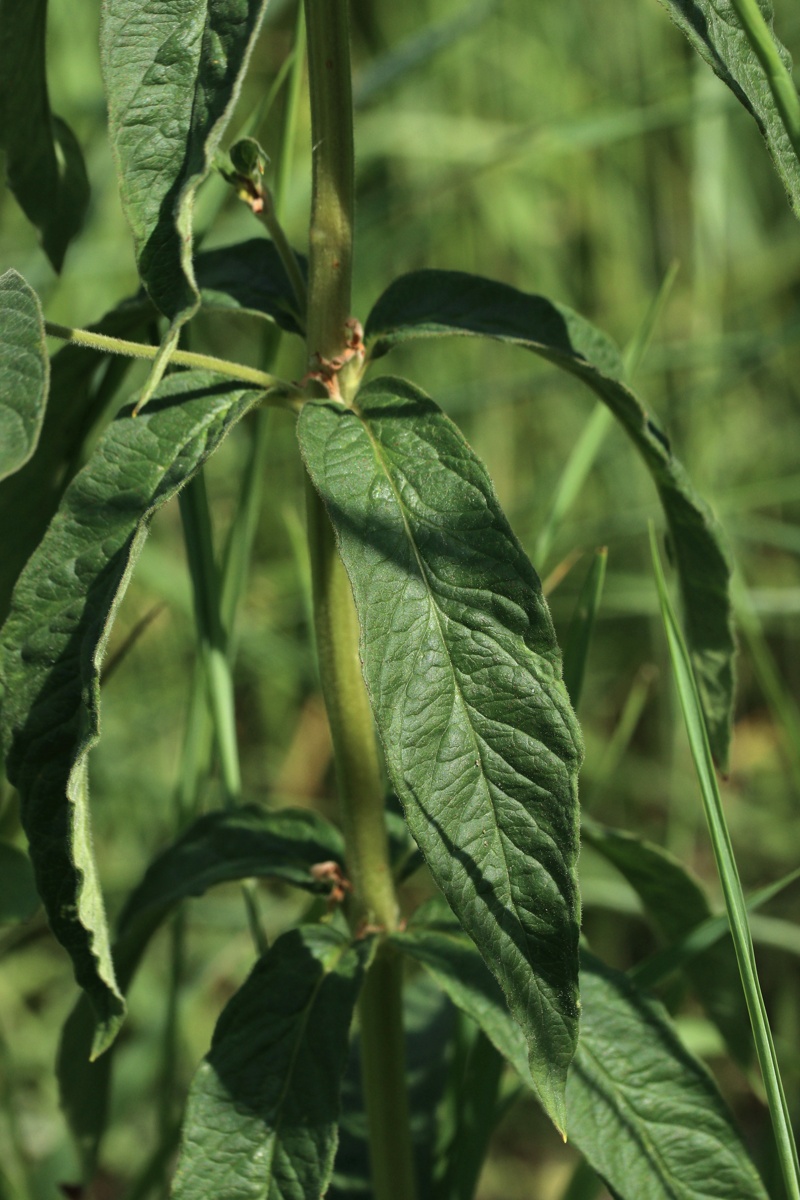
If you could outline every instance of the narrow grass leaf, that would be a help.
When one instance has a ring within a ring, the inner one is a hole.
[[[686,631],[716,758],[723,767],[727,763],[733,704],[733,663],[735,649],[731,623],[730,564],[721,529],[702,499],[697,495],[665,437],[633,393],[622,383],[623,367],[618,352],[608,338],[575,313],[540,296],[525,294],[510,286],[460,272],[425,270],[405,275],[394,281],[378,300],[368,318],[365,334],[372,359],[409,339],[459,335],[484,336],[526,348],[581,379],[609,407],[635,445],[652,476],[664,509],[680,581]]]
[[[157,308],[174,321],[187,317],[197,307],[199,296],[192,265],[192,211],[196,190],[208,171],[232,112],[268,0],[156,0],[143,6],[139,0],[106,0],[101,29],[101,54],[108,105],[111,142],[118,170],[123,208],[133,234],[139,273]]]
[[[674,943],[712,916],[711,908],[705,892],[693,875],[668,851],[633,834],[607,827],[584,816],[582,822],[582,838],[618,869],[638,895],[655,929],[669,943]],[[735,957],[729,942],[722,941],[708,947],[704,953],[686,959],[683,968],[697,998],[722,1035],[733,1057],[741,1064],[748,1066],[752,1057],[752,1040]]]
[[[771,1032],[759,981],[744,897],[719,791],[703,713],[689,655],[673,612],[661,564],[654,532],[651,527],[651,548],[661,610],[669,646],[675,680],[695,769],[697,773],[711,840],[730,924],[732,937],[767,1098],[787,1195],[793,1200],[800,1198],[800,1165]]]
[[[755,6],[741,4],[741,0],[660,0],[671,18],[687,37],[694,48],[753,116],[766,143],[795,213],[800,217],[800,122],[800,101],[793,83],[791,57],[773,31],[773,6],[770,0],[757,0],[759,12],[749,19],[747,10]],[[787,92],[787,104],[780,103],[780,93]],[[756,39],[760,41],[760,53],[753,47]]]
[[[359,393],[357,410],[329,402],[309,402],[300,415],[299,436],[305,463],[330,515],[353,588],[360,624],[364,672],[393,787],[401,799],[409,826],[447,900],[492,966],[529,1041],[533,1074],[547,1112],[563,1127],[563,1087],[577,1034],[577,772],[581,756],[580,734],[561,679],[559,652],[539,581],[499,507],[486,471],[456,428],[429,398],[405,381],[384,378]]]
[[[608,549],[602,548],[596,551],[589,571],[579,594],[575,611],[568,629],[563,649],[564,669],[564,682],[573,707],[577,710],[582,689],[588,655],[604,585]]]
[[[311,869],[319,864],[334,862],[344,867],[343,838],[336,828],[311,810],[289,809],[270,811],[252,805],[205,814],[188,826],[175,841],[156,857],[128,898],[119,916],[112,955],[117,983],[123,995],[127,993],[149,941],[177,904],[186,898],[199,896],[220,883],[253,878],[273,878],[313,893],[325,894],[331,887]],[[90,1061],[97,1023],[91,1006],[83,993],[63,1027],[58,1056],[58,1075],[61,1106],[89,1173],[95,1163],[106,1123],[108,1100],[115,1047],[111,1045],[99,1059]]]
[[[51,111],[48,96],[45,55],[47,0],[26,0],[23,4],[7,0],[0,5],[0,60],[3,64],[0,80],[0,149],[5,150],[7,182],[25,215],[40,232],[43,248],[55,270],[60,271],[68,244],[80,230],[89,200],[89,186],[81,150],[70,128]]]
[[[767,1200],[767,1196],[713,1082],[703,1066],[682,1047],[661,1005],[643,998],[623,976],[584,952],[581,957],[581,1035],[567,1083],[568,1138],[621,1200]],[[524,1038],[509,1013],[501,993],[471,943],[459,932],[413,926],[405,933],[393,935],[395,943],[427,969],[455,1003],[472,1018],[526,1083],[531,1084]]]
[[[49,362],[45,343],[44,322],[40,304],[35,292],[17,272],[10,270],[0,277],[0,481],[14,473],[28,461],[36,448],[44,418],[49,382]]]
[[[219,1017],[209,1052],[190,1088],[180,1155],[172,1192],[176,1200],[205,1200],[213,1194],[229,1200],[308,1200],[325,1194],[331,1176],[336,1148],[341,1083],[347,1060],[350,1025],[363,976],[365,944],[355,946],[330,927],[304,926],[282,936],[262,959]]]
[[[1,732],[9,780],[20,790],[21,813],[39,888],[54,933],[70,954],[79,984],[87,991],[99,1019],[97,1053],[111,1039],[122,1018],[124,1003],[114,978],[102,901],[91,844],[87,787],[88,753],[99,737],[100,667],[112,624],[155,511],[183,485],[221,441],[228,429],[251,407],[260,393],[208,372],[188,372],[170,377],[161,386],[158,403],[142,418],[118,418],[104,435],[87,466],[74,478],[43,541],[20,576],[0,639]]]

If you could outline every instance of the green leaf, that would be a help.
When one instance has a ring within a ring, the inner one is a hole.
[[[101,54],[109,111],[110,137],[119,175],[123,208],[132,231],[140,275],[157,308],[174,320],[183,320],[196,309],[199,299],[192,263],[192,209],[197,188],[212,167],[213,157],[232,113],[268,0],[183,0],[181,4],[158,2],[144,6],[137,0],[106,0],[101,29]]]
[[[8,184],[25,214],[41,235],[43,248],[56,271],[60,270],[69,243],[81,228],[89,199],[89,186],[79,145],[66,123],[52,114],[49,103],[45,65],[45,45],[47,0],[27,0],[23,3],[4,0],[0,5],[0,60],[4,64],[0,79],[0,148],[5,149]]]
[[[22,818],[39,887],[54,934],[70,953],[78,982],[87,991],[99,1018],[98,1053],[113,1035],[125,1008],[114,978],[103,906],[91,845],[87,788],[88,753],[98,739],[100,666],[114,617],[155,511],[180,488],[217,446],[227,431],[254,403],[259,394],[209,372],[189,372],[168,377],[159,389],[159,399],[141,418],[121,417],[108,429],[87,466],[74,478],[45,537],[20,576],[0,641],[0,680],[3,689],[2,740],[9,779],[20,791]]]
[[[209,1054],[195,1076],[189,1096],[180,1158],[173,1186],[174,1200],[205,1200],[213,1194],[229,1200],[307,1200],[324,1195],[330,1179],[336,1147],[340,1086],[347,1059],[350,1025],[362,980],[366,946],[353,944],[326,926],[304,926],[282,936],[262,959],[222,1013],[215,1030]]]
[[[599,824],[583,815],[582,837],[619,870],[639,896],[650,920],[667,943],[676,942],[711,916],[711,909],[705,891],[683,864],[667,851],[632,834]],[[743,1065],[750,1065],[753,1049],[748,1017],[732,945],[726,940],[687,960],[683,968],[694,989],[696,996],[721,1033],[732,1055]]]
[[[50,369],[50,398],[35,452],[20,470],[0,483],[0,526],[3,530],[3,553],[0,557],[0,624],[7,615],[14,586],[23,566],[41,540],[75,471],[84,443],[105,410],[109,396],[121,382],[131,363],[130,359],[105,356],[84,347],[68,344],[53,357]],[[130,338],[139,332],[154,312],[149,302],[145,306],[136,299],[126,301],[90,329],[111,336]]]
[[[800,162],[790,129],[777,101],[770,80],[772,73],[755,51],[739,11],[742,6],[733,0],[661,0],[671,18],[687,37],[694,48],[753,116],[766,143],[795,213],[800,217]],[[766,23],[765,37],[770,40],[769,57],[775,59],[776,73],[785,74],[787,87],[793,89],[791,76],[792,64],[790,55],[773,32],[773,8],[771,0],[757,0],[758,7]]]
[[[47,400],[49,380],[49,359],[46,351],[43,316],[37,295],[17,272],[10,270],[0,277],[0,480],[17,471],[33,454],[40,434]]]
[[[272,241],[262,238],[256,238],[230,246],[202,252],[195,261],[195,272],[202,295],[202,303],[205,308],[235,309],[269,316],[282,330],[302,336],[304,332],[302,319],[298,311],[293,289],[282,261]],[[307,260],[303,255],[297,255],[302,275],[307,277]]]
[[[487,473],[457,429],[423,393],[404,381],[384,378],[359,393],[357,410],[326,401],[307,403],[299,419],[299,434],[304,460],[333,522],[358,609],[364,672],[393,787],[402,801],[409,826],[440,888],[499,979],[530,1044],[532,1068],[544,1105],[557,1124],[564,1121],[563,1088],[577,1033],[577,772],[581,755],[579,731],[560,676],[560,656],[540,583],[499,507]]]
[[[14,923],[27,920],[35,914],[40,904],[30,860],[24,852],[15,846],[4,841],[0,841],[0,923]]]
[[[703,1200],[767,1200],[767,1195],[709,1073],[681,1044],[662,1006],[639,995],[622,974],[613,971],[589,955],[583,955],[581,976],[583,1000],[581,1038],[567,1087],[570,1138],[621,1200]]]
[[[186,898],[199,896],[218,883],[256,877],[277,879],[312,892],[326,892],[330,887],[311,872],[312,866],[330,860],[343,864],[343,840],[337,829],[311,810],[289,809],[270,811],[254,806],[242,806],[235,809],[208,813],[197,819],[153,861],[138,885],[131,893],[119,917],[112,957],[119,990],[126,995],[149,941],[174,906]],[[59,1048],[58,1072],[61,1107],[91,1175],[106,1123],[114,1049],[111,1045],[97,1061],[89,1060],[96,1031],[96,1018],[84,992],[65,1023]]]
[[[712,1080],[702,1065],[682,1047],[661,1005],[643,998],[625,978],[585,952],[581,958],[582,1031],[567,1083],[568,1136],[620,1200],[711,1200],[767,1200],[766,1194]],[[393,935],[392,940],[427,969],[455,1003],[475,1021],[526,1083],[531,1084],[524,1038],[508,1012],[501,993],[468,940],[458,932],[411,927],[407,933]]]
[[[365,336],[374,359],[406,340],[456,334],[486,336],[528,349],[581,379],[608,406],[636,446],[657,487],[669,529],[681,587],[685,626],[715,755],[721,767],[727,763],[734,696],[732,610],[729,593],[730,565],[723,535],[713,515],[696,493],[665,437],[632,392],[621,382],[623,367],[617,351],[609,339],[575,313],[540,296],[525,294],[510,286],[460,272],[418,271],[395,280],[378,300],[367,321]]]
[[[604,584],[607,559],[607,548],[601,548],[595,552],[589,571],[579,594],[574,613],[568,629],[563,649],[564,669],[564,681],[573,707],[577,709],[581,694],[586,665]]]

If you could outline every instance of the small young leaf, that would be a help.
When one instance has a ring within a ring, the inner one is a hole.
[[[383,378],[359,393],[357,410],[326,401],[307,403],[300,416],[299,434],[304,460],[334,525],[359,612],[364,672],[393,787],[402,801],[410,829],[442,891],[496,974],[529,1041],[532,1070],[544,1105],[556,1123],[564,1123],[563,1088],[577,1033],[577,772],[581,756],[580,734],[560,676],[560,657],[540,583],[500,510],[487,473],[456,428],[424,394],[404,381]]]
[[[620,1200],[756,1200],[768,1198],[711,1078],[703,1066],[682,1047],[661,1006],[642,997],[624,977],[584,952],[581,957],[581,1035],[567,1082],[568,1137]],[[435,930],[413,925],[408,932],[394,935],[392,940],[427,969],[455,1003],[475,1021],[526,1083],[531,1084],[524,1038],[508,1012],[501,993],[469,941],[458,931]]]
[[[660,934],[669,942],[675,942],[711,916],[711,909],[705,893],[699,883],[675,857],[662,848],[626,832],[609,828],[583,816],[582,837],[619,870],[639,896],[647,914]],[[752,1059],[753,1044],[735,957],[729,940],[724,940],[687,961],[683,969],[694,988],[697,997],[721,1033],[732,1055],[746,1067]]]
[[[724,768],[728,755],[733,704],[733,660],[735,651],[729,590],[730,565],[722,533],[711,512],[694,491],[683,468],[671,452],[669,443],[634,395],[622,382],[622,363],[611,340],[573,312],[540,296],[525,294],[508,285],[458,272],[425,270],[397,278],[375,304],[364,332],[373,359],[408,339],[458,335],[482,335],[528,349],[584,381],[610,409],[634,443],[654,479],[666,517],[680,581],[686,630],[716,760]]]
[[[347,1059],[350,1026],[363,975],[366,944],[354,945],[328,926],[304,926],[282,936],[256,966],[247,981],[227,1005],[216,1026],[210,1052],[195,1076],[189,1095],[182,1145],[172,1193],[176,1200],[206,1200],[212,1194],[230,1200],[253,1200],[254,1196],[280,1200],[307,1200],[324,1195],[330,1180],[336,1147],[341,1083]]]
[[[313,892],[324,892],[330,887],[311,871],[316,864],[331,861],[343,863],[343,839],[337,829],[311,810],[289,809],[270,811],[250,805],[209,813],[197,819],[154,860],[124,906],[117,923],[117,934],[112,955],[119,990],[126,995],[149,941],[174,906],[187,897],[199,896],[218,883],[256,877],[277,879]],[[96,1020],[85,993],[81,995],[63,1028],[58,1057],[58,1074],[61,1105],[90,1175],[105,1127],[115,1046],[110,1046],[98,1060],[89,1061],[96,1030]]]
[[[209,372],[186,372],[166,379],[157,402],[140,418],[122,417],[109,428],[86,467],[73,480],[45,537],[20,576],[0,639],[0,678],[3,700],[0,730],[9,779],[20,791],[21,812],[40,891],[54,933],[71,955],[78,982],[88,992],[99,1019],[97,1053],[112,1039],[125,1007],[114,978],[102,901],[91,845],[87,788],[88,753],[98,739],[100,666],[114,617],[155,511],[179,489],[213,451],[231,426],[252,406],[259,394]]]
[[[102,10],[101,53],[109,111],[110,134],[120,180],[123,208],[132,230],[140,275],[156,306],[174,321],[184,319],[195,310],[200,299],[192,265],[192,209],[197,188],[212,166],[213,157],[231,115],[260,25],[269,0],[190,0],[142,5],[139,0],[108,0]]]
[[[0,480],[14,473],[29,460],[35,449],[43,423],[49,383],[49,359],[46,351],[43,316],[37,295],[17,272],[10,270],[0,277]]]
[[[0,5],[0,60],[3,64],[0,80],[0,149],[5,149],[8,184],[28,219],[40,231],[43,247],[55,270],[60,270],[69,243],[81,227],[89,199],[89,186],[80,148],[69,126],[50,111],[45,68],[45,41],[47,0],[27,0],[23,3],[6,2]]]
[[[660,0],[671,18],[687,37],[694,48],[753,116],[766,143],[778,173],[786,189],[793,210],[800,218],[800,160],[782,115],[775,101],[767,72],[752,48],[734,0]],[[792,65],[790,55],[773,32],[773,8],[771,0],[757,0],[774,45],[774,53],[787,73],[790,87]]]

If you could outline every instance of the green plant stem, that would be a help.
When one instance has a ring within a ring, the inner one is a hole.
[[[769,27],[756,0],[731,0],[742,24],[751,47],[766,75],[773,98],[796,154],[800,157],[800,99],[791,74],[781,58]]]
[[[259,387],[278,390],[282,395],[299,395],[300,390],[293,384],[282,381],[262,371],[212,356],[176,349],[170,356],[170,364],[193,368],[210,370]],[[155,360],[159,353],[159,347],[112,337],[85,330],[72,328],[49,322],[45,322],[46,335],[103,352],[151,360]]]
[[[312,171],[312,206],[309,246],[309,285],[308,350],[327,359],[335,357],[343,345],[345,323],[350,315],[353,248],[354,160],[348,14],[347,0],[305,0],[313,156]]]
[[[332,733],[349,875],[354,888],[352,921],[356,930],[366,923],[390,932],[398,927],[398,908],[390,865],[384,809],[384,788],[372,717],[359,659],[359,627],[350,584],[337,550],[333,530],[318,494],[307,480],[308,534],[319,672]],[[350,312],[354,191],[354,160],[347,0],[305,0],[312,124],[313,168],[309,269],[308,353],[331,359],[341,349]],[[385,945],[380,946],[366,979],[360,1005],[365,1106],[369,1128],[374,1200],[415,1200],[414,1171],[406,1089],[401,964]]]

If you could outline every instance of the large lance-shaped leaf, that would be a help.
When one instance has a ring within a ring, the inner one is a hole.
[[[356,410],[331,402],[307,403],[299,420],[299,437],[306,464],[334,525],[358,609],[364,672],[392,783],[403,804],[410,829],[448,901],[498,977],[530,1044],[532,1073],[548,1113],[563,1127],[563,1089],[577,1034],[577,772],[581,755],[580,734],[560,676],[560,656],[540,583],[500,509],[486,471],[451,421],[420,391],[399,379],[382,379],[361,391]]]
[[[379,298],[368,319],[365,332],[374,359],[408,339],[458,334],[486,336],[526,348],[583,380],[608,406],[632,440],[648,468],[657,487],[670,533],[683,601],[685,626],[715,758],[723,768],[727,762],[732,718],[734,645],[729,590],[730,565],[721,530],[710,511],[695,491],[664,436],[631,391],[622,382],[622,365],[618,352],[608,338],[575,313],[540,296],[525,294],[510,286],[463,273],[428,270],[402,276]]]
[[[289,809],[270,811],[254,806],[242,806],[235,809],[208,813],[197,819],[153,861],[127,901],[118,920],[112,956],[119,991],[126,994],[149,941],[175,905],[186,898],[198,896],[219,883],[254,877],[278,879],[311,892],[325,893],[331,886],[311,870],[317,864],[331,862],[344,863],[343,837],[336,828],[311,810]],[[115,1047],[111,1046],[96,1061],[90,1061],[97,1021],[84,992],[80,997],[63,1028],[58,1057],[58,1071],[61,1105],[84,1161],[87,1176],[92,1175],[105,1125]]]
[[[800,161],[781,113],[775,102],[767,73],[753,50],[735,3],[730,0],[661,0],[673,21],[685,34],[694,48],[753,116],[766,143],[795,213],[800,217]],[[770,0],[758,0],[758,6],[765,20],[775,48],[775,53],[791,77],[792,64],[790,55],[773,32],[773,6]]]
[[[210,1051],[195,1077],[189,1095],[181,1153],[173,1186],[174,1200],[204,1200],[213,1195],[230,1200],[307,1200],[324,1195],[331,1176],[336,1146],[341,1082],[347,1059],[350,1026],[363,975],[365,944],[355,945],[329,927],[305,926],[282,936],[256,966],[250,977],[227,1005],[216,1026]]]
[[[146,415],[118,419],[106,432],[87,466],[74,478],[47,533],[20,577],[0,639],[1,729],[8,776],[20,791],[21,812],[39,887],[54,933],[71,955],[77,979],[92,1000],[99,1022],[98,1052],[113,1035],[125,1008],[114,978],[103,906],[91,845],[87,788],[87,758],[99,731],[99,673],[111,626],[154,512],[180,488],[214,450],[232,424],[250,408],[259,395],[211,372],[190,372],[165,379]]]
[[[80,229],[89,200],[89,186],[80,148],[70,128],[50,111],[45,66],[45,47],[47,0],[0,0],[0,61],[3,65],[0,75],[0,146],[5,152],[8,184],[28,219],[40,231],[43,247],[54,268],[60,270],[68,244]]]
[[[582,837],[619,870],[639,896],[648,916],[660,934],[670,943],[676,942],[712,916],[709,901],[701,885],[680,861],[663,848],[624,831],[612,829],[583,816]],[[749,1020],[734,953],[730,941],[725,939],[686,961],[683,969],[694,988],[696,996],[720,1031],[732,1055],[745,1067],[752,1061],[753,1044]]]
[[[44,417],[49,381],[49,361],[46,349],[43,317],[36,293],[17,272],[10,270],[0,277],[0,480],[16,471],[27,461],[35,450]]]
[[[568,1137],[620,1200],[767,1200],[767,1195],[716,1088],[704,1066],[683,1048],[662,1006],[639,995],[626,978],[584,952],[581,958],[581,1036],[567,1084]],[[455,1003],[471,1017],[526,1082],[530,1083],[525,1043],[516,1024],[511,1019],[501,993],[468,940],[459,932],[412,927],[407,933],[394,935],[392,940],[427,969]]]
[[[192,208],[197,187],[208,172],[235,103],[268,0],[110,0],[104,6],[101,33],[102,65],[108,101],[111,140],[119,174],[123,207],[132,230],[140,275],[157,307],[170,318],[182,320],[196,308],[199,298],[192,265]]]

